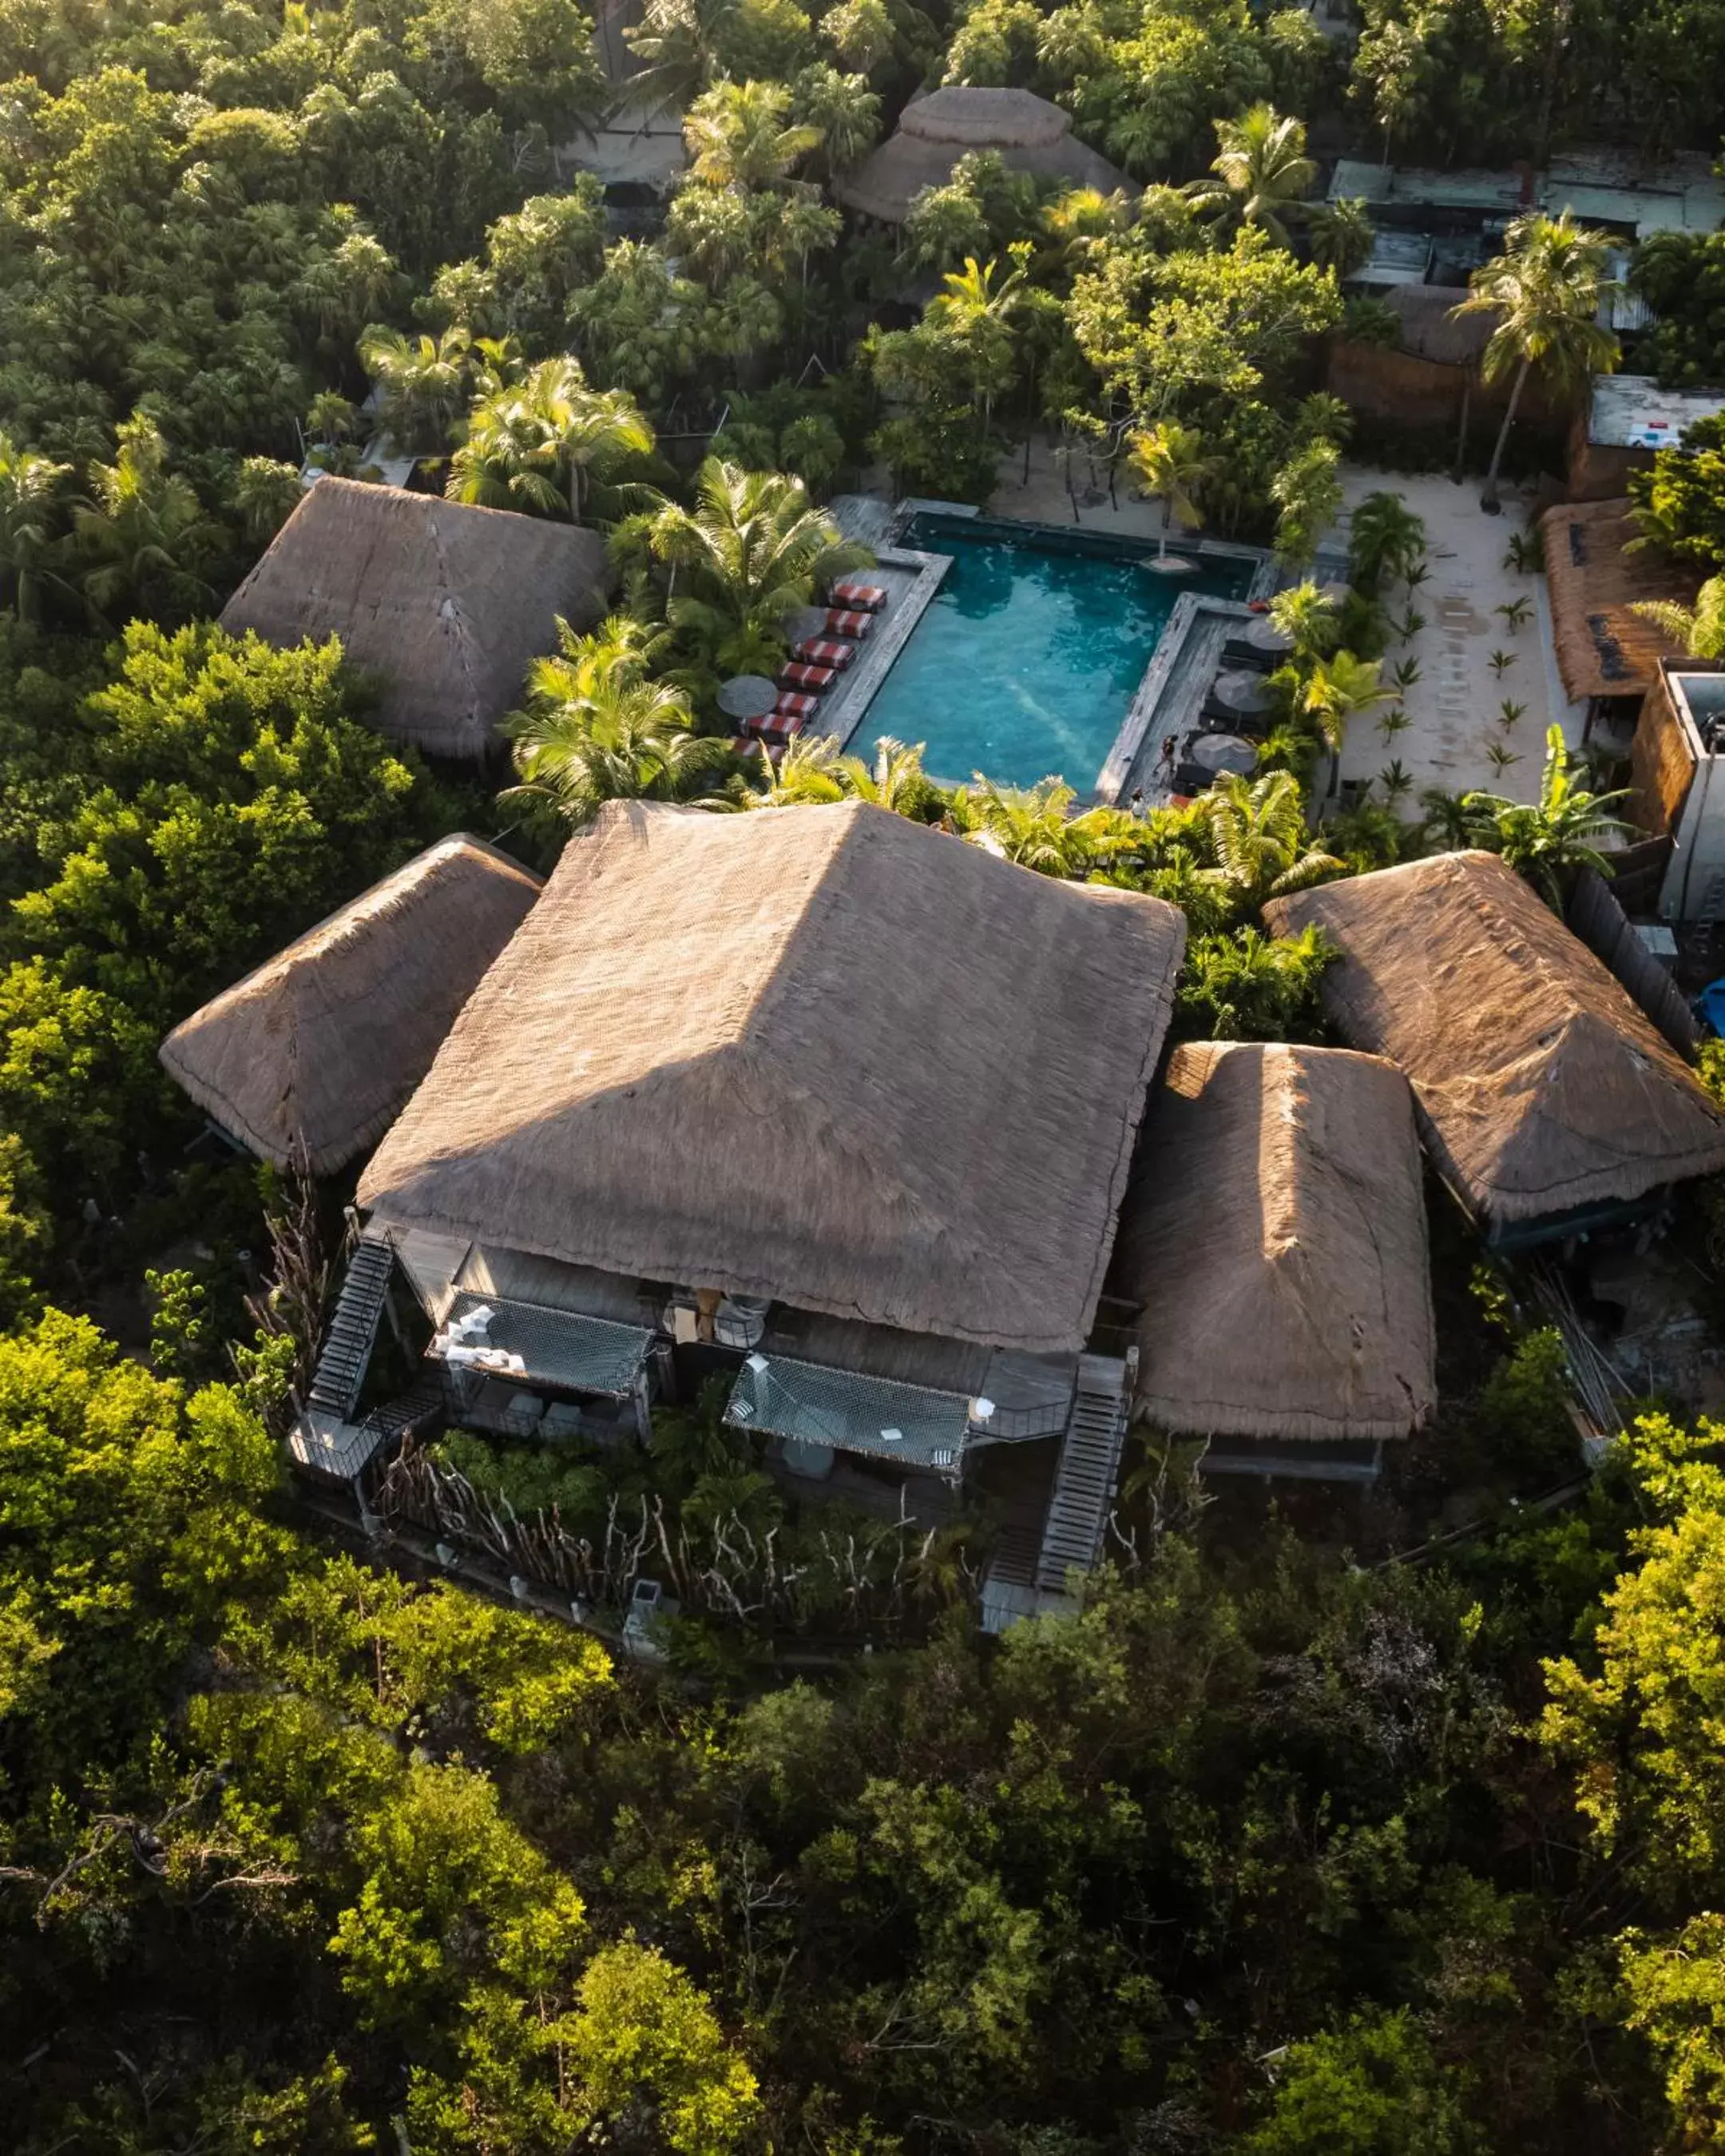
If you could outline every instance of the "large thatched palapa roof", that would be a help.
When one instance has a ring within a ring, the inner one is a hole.
[[[362,1176],[359,1201],[381,1220],[458,1234],[630,1276],[769,1297],[807,1311],[980,1343],[1058,1353],[1083,1345],[1101,1287],[1135,1135],[1167,1026],[1185,934],[1182,916],[1158,901],[1042,879],[955,839],[861,803],[759,811],[740,816],[615,803],[568,846],[536,911],[465,1010],[420,1090]]]
[[[950,85],[912,101],[904,110],[895,134],[833,187],[837,198],[852,210],[894,225],[903,223],[917,193],[947,183],[957,162],[970,151],[997,150],[1012,169],[1071,188],[1091,187],[1106,194],[1122,188],[1135,192],[1123,173],[1071,134],[1071,116],[1050,102],[1023,90]]]
[[[612,583],[606,549],[598,534],[562,523],[456,504],[395,489],[326,476],[311,487],[221,614],[222,626],[236,634],[254,630],[278,647],[338,635],[351,661],[378,675],[384,685],[377,722],[384,732],[440,757],[481,756],[495,738],[496,721],[521,702],[529,661],[556,646],[557,616],[582,627],[597,617]]]
[[[1271,901],[1265,916],[1280,934],[1317,925],[1343,952],[1324,978],[1326,1013],[1353,1045],[1384,1055],[1404,1071],[1413,1088],[1425,1138],[1444,1178],[1476,1214],[1495,1227],[1547,1218],[1579,1207],[1633,1199],[1665,1183],[1725,1168],[1725,1122],[1690,1071],[1608,971],[1496,855],[1469,851],[1421,860]]]
[[[1405,1437],[1435,1403],[1435,1343],[1420,1153],[1408,1082],[1386,1061],[1348,1051],[1284,1045],[1189,1044],[1176,1050],[1153,1104],[1122,1221],[1115,1274],[1120,1294],[1142,1305],[1136,1414],[1165,1431],[1203,1436],[1349,1440]]]
[[[461,1007],[535,903],[541,882],[485,841],[458,833],[419,854],[199,1009],[168,1035],[159,1051],[165,1068],[212,1119],[254,1152],[283,1166],[302,1159],[316,1173],[331,1173],[378,1140],[422,1080]]]
[[[1626,499],[1560,506],[1548,511],[1542,522],[1556,657],[1564,690],[1571,700],[1645,695],[1656,680],[1660,659],[1679,656],[1681,649],[1634,609],[1636,602],[1666,599],[1692,605],[1702,580],[1698,572],[1672,564],[1651,548],[1625,551],[1639,533],[1629,516]]]

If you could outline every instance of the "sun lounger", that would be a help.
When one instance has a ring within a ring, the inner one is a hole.
[[[791,691],[780,693],[769,718],[782,723],[793,720],[803,721],[813,716],[819,708],[819,698],[813,695]]]
[[[830,596],[834,605],[872,613],[881,610],[888,600],[887,588],[851,578],[838,579],[831,587]]]
[[[795,660],[841,670],[850,663],[855,654],[855,646],[852,643],[822,638],[817,638],[796,644],[792,655]]]
[[[829,665],[792,661],[782,669],[778,678],[780,685],[799,691],[820,692],[829,687],[835,678],[835,669]]]
[[[773,741],[783,741],[799,734],[807,724],[809,715],[800,711],[782,711],[776,707],[773,712],[748,722],[751,732],[761,738]]]
[[[872,615],[865,611],[835,609],[827,612],[824,626],[827,634],[834,637],[861,639],[872,626]]]

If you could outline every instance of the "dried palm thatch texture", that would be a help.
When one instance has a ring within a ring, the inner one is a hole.
[[[1692,605],[1701,581],[1699,572],[1669,562],[1650,547],[1630,554],[1624,550],[1638,535],[1624,499],[1561,506],[1548,511],[1542,521],[1556,658],[1565,692],[1571,700],[1644,695],[1653,685],[1661,658],[1680,655],[1680,649],[1656,626],[1633,611],[1636,602],[1662,599]]]
[[[254,1152],[282,1166],[304,1159],[316,1174],[331,1173],[379,1139],[424,1077],[461,1007],[535,904],[541,881],[482,840],[458,833],[422,852],[199,1009],[168,1034],[159,1052],[167,1070],[213,1121]]]
[[[945,186],[960,157],[974,150],[997,150],[1013,170],[1070,187],[1137,192],[1122,172],[1072,136],[1070,116],[1028,90],[954,85],[942,88],[907,106],[893,136],[834,186],[836,197],[850,209],[893,225],[903,223],[916,195],[926,188]]]
[[[1164,1037],[1185,936],[1183,916],[1159,901],[1041,879],[955,839],[860,803],[721,816],[663,806],[612,803],[568,846],[534,914],[465,1011],[413,1101],[362,1176],[359,1201],[382,1221],[451,1232],[627,1276],[771,1298],[809,1311],[977,1342],[1059,1352],[1081,1346],[1092,1321],[1148,1084]]]
[[[279,647],[337,635],[353,664],[375,672],[383,684],[376,722],[388,735],[450,759],[479,757],[494,743],[497,721],[520,703],[530,660],[555,647],[557,616],[583,627],[596,618],[613,583],[603,540],[585,529],[510,512],[471,507],[399,490],[327,476],[311,487],[221,614],[222,626],[236,634],[254,631]]]
[[[1477,1216],[1494,1227],[1547,1218],[1577,1207],[1633,1199],[1663,1184],[1725,1168],[1725,1123],[1688,1069],[1607,970],[1496,855],[1473,851],[1440,855],[1272,901],[1264,911],[1278,934],[1317,925],[1343,954],[1324,976],[1326,1013],[1352,1045],[1389,1057],[1410,1081],[1425,1141],[1444,1178]]]
[[[1152,1106],[1122,1222],[1115,1276],[1122,1295],[1143,1306],[1135,1414],[1168,1432],[1201,1435],[1350,1440],[1404,1437],[1435,1403],[1435,1345],[1420,1158],[1408,1082],[1389,1062],[1350,1051],[1287,1045],[1189,1044],[1176,1050]]]

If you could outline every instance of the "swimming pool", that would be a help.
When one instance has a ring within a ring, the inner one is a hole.
[[[1082,793],[1091,790],[1178,596],[1184,590],[1232,598],[1244,598],[1256,565],[1250,557],[1207,557],[1195,574],[1161,576],[1141,566],[1157,554],[1156,545],[925,511],[912,518],[899,544],[952,557],[945,580],[851,737],[851,751],[870,758],[881,736],[926,745],[926,768],[947,781],[968,780],[974,773],[1018,787],[1058,773]]]

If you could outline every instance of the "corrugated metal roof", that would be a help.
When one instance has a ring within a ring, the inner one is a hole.
[[[1651,376],[1595,376],[1593,382],[1588,439],[1593,446],[1656,449],[1678,446],[1682,431],[1697,421],[1725,412],[1725,392],[1664,390]]]

